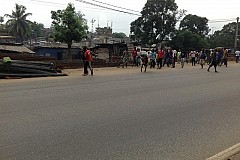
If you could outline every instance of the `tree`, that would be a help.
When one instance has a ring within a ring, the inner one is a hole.
[[[6,34],[7,33],[6,24],[3,24],[4,20],[4,19],[5,18],[0,16],[0,34]]]
[[[220,47],[233,48],[234,48],[235,37],[236,31],[236,24],[238,23],[234,22],[232,23],[230,23],[223,26],[222,30],[214,32],[214,34],[210,36],[209,40],[209,44],[210,42],[212,48]],[[239,34],[240,32],[240,27],[238,32]],[[240,26],[240,23],[239,24]]]
[[[21,44],[26,37],[27,39],[27,37],[30,32],[30,28],[29,24],[32,23],[32,22],[26,19],[29,16],[33,14],[29,13],[24,13],[26,12],[26,8],[25,6],[16,4],[15,7],[15,11],[12,11],[12,14],[5,14],[6,17],[10,18],[6,23],[6,25],[10,27],[9,34],[15,36],[17,42],[21,42]]]
[[[112,37],[115,38],[125,38],[126,36],[126,34],[121,32],[120,33],[114,32],[116,33],[113,33]]]
[[[190,14],[186,15],[180,23],[180,30],[188,30],[201,36],[204,37],[208,34],[210,30],[208,26],[208,19],[205,17],[200,17],[196,15],[195,15]]]
[[[172,48],[182,49],[187,51],[196,50],[201,50],[203,48],[208,48],[208,44],[206,39],[200,36],[199,34],[191,32],[192,31],[186,30],[179,30],[173,38],[171,42]]]
[[[170,38],[171,37],[171,33],[175,30],[175,26],[179,18],[184,11],[178,10],[178,7],[174,0],[148,0],[143,9],[141,12],[142,16],[140,17],[136,20],[131,23],[131,33],[135,35],[135,38],[140,39],[145,42],[149,44],[158,43]]]
[[[71,48],[73,41],[78,42],[79,42],[86,36],[86,32],[88,28],[87,25],[86,21],[83,17],[85,16],[80,12],[76,13],[73,4],[69,3],[66,9],[62,10],[55,11],[51,11],[52,16],[50,17],[54,20],[52,22],[54,29],[55,30],[53,35],[56,42],[57,41],[67,43],[68,47],[68,59],[70,62],[72,61]]]
[[[139,18],[132,22],[131,21],[131,25],[130,30],[132,35],[134,36],[131,36],[135,38],[132,40],[138,40],[142,39],[142,42],[144,37],[145,39],[144,35],[144,31],[142,30],[143,26],[143,21],[142,17],[139,17]]]
[[[45,30],[44,32],[45,29],[43,24],[42,23],[38,23],[34,21],[34,22],[30,24],[31,31],[32,37],[41,37],[45,36]]]

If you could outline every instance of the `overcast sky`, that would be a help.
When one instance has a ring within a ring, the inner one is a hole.
[[[69,2],[73,3],[77,11],[81,11],[85,16],[88,21],[89,30],[92,30],[91,20],[94,19],[94,29],[99,25],[100,27],[113,26],[113,32],[123,32],[128,35],[130,31],[130,23],[135,20],[138,16],[108,10],[80,2],[78,2],[82,0],[0,0],[0,16],[4,16],[4,14],[10,14],[14,8],[16,3],[23,5],[27,8],[27,12],[33,14],[29,18],[29,20],[38,22],[39,23],[43,23],[46,27],[50,27],[52,21],[50,12],[53,10],[55,11],[59,9],[65,9]],[[179,9],[183,9],[187,10],[187,14],[194,14],[199,16],[209,18],[209,27],[214,31],[222,29],[223,25],[235,21],[237,17],[240,17],[239,7],[240,5],[240,0],[230,0],[226,1],[214,0],[176,0]],[[96,0],[101,2],[110,4],[121,7],[138,11],[141,11],[147,1],[148,0]],[[86,0],[84,1],[95,3],[94,0]],[[133,12],[131,11],[124,10],[128,12]],[[114,7],[108,6],[112,9]],[[225,21],[220,23],[219,20],[222,21]],[[6,23],[6,17],[5,20]]]

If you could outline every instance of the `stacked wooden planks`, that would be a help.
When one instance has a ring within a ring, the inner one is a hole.
[[[68,76],[65,74],[61,73],[61,71],[57,69],[56,68],[54,64],[49,62],[35,61],[31,61],[15,60],[11,60],[11,63],[5,64],[1,58],[0,60],[0,78],[13,77],[27,78],[28,77],[38,77],[57,76]]]

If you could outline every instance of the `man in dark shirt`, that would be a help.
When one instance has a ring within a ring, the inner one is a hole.
[[[212,53],[211,58],[211,62],[207,71],[209,72],[209,69],[213,66],[214,66],[215,72],[219,72],[216,70],[217,64],[217,50],[214,50],[216,51]]]

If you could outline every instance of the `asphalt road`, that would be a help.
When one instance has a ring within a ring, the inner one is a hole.
[[[146,74],[138,71],[132,73],[108,75],[99,75],[83,77],[81,75],[72,77],[42,78],[24,81],[0,80],[0,160],[114,160],[203,160],[235,144],[240,142],[240,64],[234,64],[227,68],[223,67],[218,69],[220,73],[208,72],[198,66],[194,67],[169,69],[157,70],[148,70]]]

